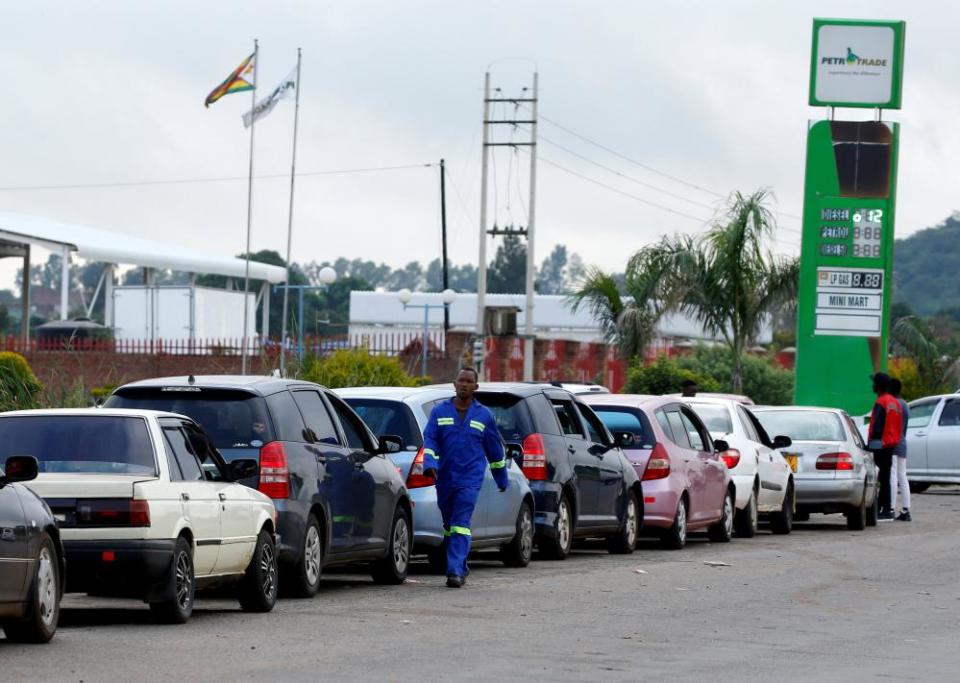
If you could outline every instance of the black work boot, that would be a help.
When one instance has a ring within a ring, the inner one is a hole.
[[[446,586],[450,588],[461,588],[464,583],[464,578],[454,575],[448,575],[447,577]]]

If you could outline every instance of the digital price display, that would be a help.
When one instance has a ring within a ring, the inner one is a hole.
[[[836,257],[846,257],[880,259],[883,253],[884,211],[876,208],[852,209],[850,208],[822,208],[820,218],[822,223],[819,232],[820,242],[818,251],[821,256]]]

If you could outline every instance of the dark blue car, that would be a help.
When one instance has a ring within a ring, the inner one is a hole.
[[[401,439],[388,436],[377,439],[348,405],[327,389],[309,382],[257,376],[194,376],[151,379],[119,387],[106,402],[107,407],[155,409],[187,415],[200,423],[226,461],[252,457],[259,461],[259,476],[242,482],[272,497],[278,512],[278,545],[283,589],[294,596],[309,597],[317,592],[323,566],[360,562],[370,563],[372,578],[381,583],[402,583],[406,577],[412,545],[412,507],[402,478],[385,454],[401,448]]]

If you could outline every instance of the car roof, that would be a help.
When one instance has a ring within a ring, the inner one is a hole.
[[[684,397],[679,393],[669,394],[669,396],[680,398],[707,399],[720,399],[729,400],[751,406],[755,404],[753,400],[749,396],[729,393],[713,392],[697,392],[696,396]]]
[[[663,396],[639,394],[588,394],[579,396],[587,405],[609,405],[613,406],[648,407],[657,407],[661,405],[678,402],[675,398],[667,396]]]
[[[197,375],[195,376],[176,376],[152,378],[128,383],[118,387],[115,391],[131,388],[155,388],[169,386],[191,386],[203,388],[228,389],[242,390],[263,395],[273,394],[286,388],[295,386],[314,387],[320,386],[312,382],[261,375]]]
[[[834,412],[840,415],[846,412],[842,409],[831,407],[805,406],[798,406],[794,405],[784,406],[774,406],[766,405],[764,406],[748,406],[752,412],[762,412],[778,410],[782,411],[809,412]]]
[[[413,399],[429,400],[433,398],[440,398],[450,396],[455,392],[452,387],[443,388],[435,387],[349,387],[334,389],[334,393],[343,398],[363,398],[402,401]]]
[[[943,394],[926,396],[917,398],[910,401],[907,403],[913,403],[925,400],[936,399],[950,398],[955,399],[957,398],[957,393],[949,393],[947,394]]]
[[[94,408],[58,408],[23,410],[0,413],[0,417],[23,416],[69,416],[114,417],[122,416],[129,417],[161,418],[166,417],[186,417],[179,414],[167,411],[129,408]]]
[[[547,390],[570,393],[549,383],[500,382],[479,382],[478,393],[486,393],[493,392],[508,393],[524,397],[531,396],[542,393]],[[435,389],[446,388],[452,389],[452,384],[443,384],[429,385],[425,388]]]

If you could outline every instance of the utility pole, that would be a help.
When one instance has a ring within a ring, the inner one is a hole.
[[[442,158],[440,161],[440,187],[441,209],[442,247],[442,288],[445,292],[449,287],[449,271],[447,251],[447,230],[446,211],[445,188],[445,162]],[[444,306],[444,331],[448,332],[450,327],[449,308]]]
[[[484,321],[486,286],[486,240],[488,235],[526,235],[527,241],[526,290],[524,341],[524,379],[532,382],[534,362],[534,329],[533,325],[534,293],[534,271],[535,267],[533,235],[534,219],[537,125],[538,73],[534,73],[531,97],[490,97],[490,75],[488,71],[485,75],[482,164],[481,181],[480,242],[478,273],[478,307],[476,333],[481,337],[485,334]],[[492,147],[530,147],[531,160],[528,227],[517,229],[512,226],[505,228],[488,230],[486,226],[488,149]],[[504,142],[490,141],[490,128],[494,125],[531,125],[531,137],[529,142]],[[526,104],[531,106],[532,118],[527,120],[511,119],[490,119],[490,105],[495,103]]]

